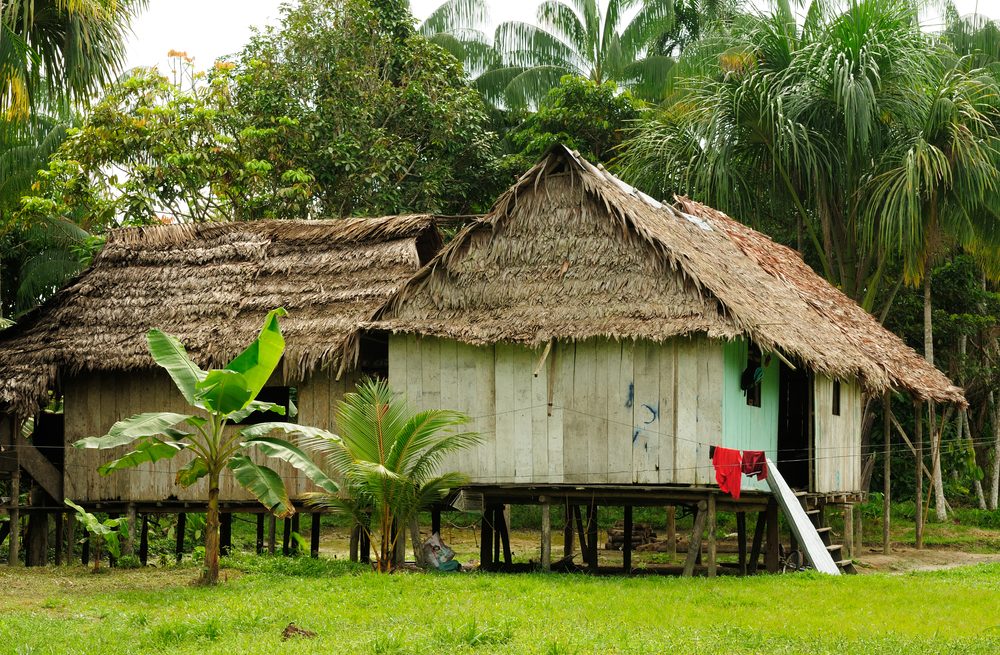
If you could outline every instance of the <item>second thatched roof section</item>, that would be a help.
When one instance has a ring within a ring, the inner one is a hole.
[[[290,313],[281,323],[287,344],[283,365],[286,375],[300,379],[317,365],[339,366],[345,338],[441,247],[432,216],[416,215],[320,221],[260,221],[128,228],[110,233],[106,246],[86,271],[40,308],[0,335],[0,405],[25,417],[35,412],[61,377],[83,371],[128,371],[155,367],[146,347],[145,333],[154,326],[180,338],[191,356],[202,366],[221,366],[236,355],[257,335],[267,311],[283,305]]]
[[[858,379],[869,391],[904,390],[919,398],[964,404],[963,391],[866,312],[809,268],[796,252],[704,205],[680,197],[673,206],[657,202],[563,147],[555,147],[498,200],[490,214],[468,226],[375,314],[368,328],[439,336],[478,345],[504,341],[538,345],[553,339],[609,338],[662,340],[700,332],[723,340],[745,335],[764,347],[837,379]]]

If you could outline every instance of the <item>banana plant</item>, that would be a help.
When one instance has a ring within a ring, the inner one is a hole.
[[[89,534],[94,547],[93,560],[93,572],[97,573],[100,569],[101,555],[101,546],[105,547],[112,558],[117,559],[121,557],[120,538],[120,532],[127,529],[128,523],[125,517],[103,519],[103,521],[69,499],[65,499],[64,504],[76,511],[77,519]]]
[[[282,307],[269,312],[259,335],[246,349],[222,369],[203,370],[189,358],[182,343],[176,338],[154,328],[147,335],[149,352],[156,363],[167,371],[177,388],[197,413],[185,414],[166,412],[142,413],[118,422],[103,436],[86,438],[75,442],[75,447],[104,449],[132,445],[133,450],[99,467],[101,475],[143,464],[173,458],[183,452],[194,456],[176,473],[176,483],[187,488],[203,478],[208,478],[208,500],[205,536],[205,563],[201,580],[207,584],[216,584],[219,570],[219,495],[221,474],[226,470],[271,512],[280,518],[286,518],[295,512],[282,480],[276,471],[251,459],[252,451],[287,462],[303,473],[325,492],[336,495],[339,486],[312,462],[306,454],[290,442],[270,435],[275,433],[337,441],[340,437],[321,429],[284,422],[265,422],[239,429],[225,429],[257,412],[285,413],[284,406],[255,399],[281,360],[285,345],[277,319],[288,314]]]

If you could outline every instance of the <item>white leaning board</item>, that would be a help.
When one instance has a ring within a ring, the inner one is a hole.
[[[841,572],[827,549],[825,544],[794,493],[784,480],[777,468],[771,460],[767,457],[768,475],[766,479],[771,491],[781,506],[800,547],[804,550],[807,559],[816,571],[832,575],[840,575]]]

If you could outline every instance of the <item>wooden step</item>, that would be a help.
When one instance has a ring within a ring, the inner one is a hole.
[[[822,534],[830,532],[832,528],[828,526],[824,527],[818,527],[816,528],[816,532]]]
[[[840,560],[835,562],[839,568],[840,568],[847,574],[853,575],[857,574],[857,570],[854,565],[852,560]]]
[[[843,548],[843,545],[839,544],[830,544],[826,546],[826,549],[832,553]]]

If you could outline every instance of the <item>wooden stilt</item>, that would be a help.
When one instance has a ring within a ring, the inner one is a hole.
[[[310,538],[310,557],[315,559],[319,557],[320,540],[321,530],[321,519],[322,515],[317,512],[311,513]],[[356,553],[357,545],[355,542],[354,549],[355,552],[352,561],[357,561]]]
[[[915,404],[915,425],[914,438],[916,470],[915,477],[916,481],[915,498],[915,546],[918,550],[923,548],[923,532],[924,528],[923,513],[923,464],[922,407],[923,403],[918,400]]]
[[[438,504],[431,508],[431,518],[432,522],[431,529],[432,534],[440,534],[441,530],[441,508]]]
[[[843,505],[843,553],[846,559],[851,559],[854,557],[853,544],[853,534],[854,530],[853,521],[853,513],[851,505]]]
[[[487,571],[492,570],[493,566],[493,540],[494,531],[492,527],[492,523],[494,516],[494,512],[492,506],[487,506],[483,512],[480,528],[480,569]]]
[[[717,523],[716,500],[715,494],[710,494],[708,501],[708,515],[707,519],[708,523],[708,577],[715,577],[717,573]]]
[[[148,558],[149,546],[148,542],[149,524],[149,515],[145,512],[142,516],[140,533],[139,548],[139,559],[142,566],[146,566],[148,563]]]
[[[129,503],[126,514],[127,526],[127,537],[123,553],[127,555],[136,555],[137,519],[137,509],[135,503]]]
[[[563,534],[564,546],[563,550],[564,558],[569,558],[573,556],[574,552],[574,546],[573,513],[570,505],[567,501],[564,510],[565,521],[564,519]]]
[[[627,574],[631,573],[632,567],[632,551],[633,545],[632,541],[633,523],[633,507],[627,504],[624,508],[624,522],[623,563],[623,572]]]
[[[501,541],[499,525],[503,521],[502,508],[499,506],[494,506],[492,511],[491,522],[493,546],[492,560],[495,568],[499,567],[501,552]]]
[[[76,514],[71,512],[66,514],[66,525],[65,560],[67,564],[71,563],[74,553],[76,525]]]
[[[890,391],[886,391],[883,398],[883,410],[884,418],[883,427],[884,431],[883,472],[884,476],[882,530],[883,536],[883,553],[887,555],[891,554],[891,539],[890,535],[891,519],[891,423],[892,415]]]
[[[700,552],[703,534],[707,517],[707,501],[699,501],[692,531],[688,546],[683,572],[683,577],[692,577],[698,553]]]
[[[500,506],[498,513],[498,520],[497,525],[504,558],[504,564],[508,566],[512,565],[512,554],[509,536],[508,517],[505,511],[504,506]]]
[[[230,556],[232,548],[232,528],[233,514],[230,512],[220,513],[220,554],[223,556]]]
[[[853,505],[852,503],[851,510],[854,514],[854,540],[853,553],[854,557],[859,557],[863,550],[863,518],[861,508],[859,505]]]
[[[29,496],[29,504],[26,535],[25,562],[26,566],[43,566],[47,564],[49,525],[48,512],[34,508],[47,506],[51,502],[47,493],[37,484],[33,482]]]
[[[677,552],[676,521],[676,506],[670,506],[666,508],[667,510],[666,528],[667,546],[667,554],[671,563],[676,560]]]
[[[256,516],[255,550],[258,555],[263,554],[265,542],[265,515],[259,512]]]
[[[283,527],[282,550],[282,555],[287,556],[291,554],[291,531],[292,526],[291,522],[287,517],[282,521]]]
[[[411,545],[416,565],[421,568],[425,566],[418,517],[414,514],[409,523],[409,529],[411,541]]]
[[[81,562],[84,567],[89,566],[90,562],[90,544],[91,540],[89,537],[84,539],[82,544],[81,551]]]
[[[587,547],[589,560],[587,568],[593,572],[598,572],[598,543],[598,526],[597,522],[598,510],[597,504],[592,502],[588,505],[587,528]]]
[[[779,566],[779,539],[778,506],[776,501],[772,498],[768,502],[766,513],[767,533],[767,547],[765,555],[765,562],[767,571],[773,573],[778,572]]]
[[[270,555],[275,555],[277,548],[277,519],[275,515],[269,513],[268,518],[268,539],[267,550]]]
[[[186,525],[186,514],[182,512],[178,514],[175,535],[175,556],[176,562],[180,562],[182,558],[184,549],[184,544]]]
[[[349,557],[351,562],[358,562],[359,560],[360,543],[362,534],[362,529],[359,524],[355,524],[352,528],[349,543]]]
[[[744,577],[747,573],[747,543],[746,520],[746,516],[744,511],[740,511],[736,513],[737,534],[738,560],[738,574]]]
[[[541,536],[540,557],[541,567],[543,571],[547,571],[551,570],[551,527],[550,504],[547,502],[541,505]]]
[[[0,545],[1,547],[9,535],[10,531],[10,526],[8,521],[0,523]]]
[[[766,524],[766,512],[759,512],[757,517],[750,556],[748,566],[748,574],[753,575],[757,573],[759,563],[759,559],[762,547]]]
[[[291,532],[300,537],[301,537],[300,520],[301,514],[297,511],[291,518]],[[290,553],[293,555],[297,555],[299,551],[299,538],[291,538],[291,534],[289,534],[290,544],[289,542]]]
[[[20,510],[19,506],[20,494],[20,469],[16,467],[12,473],[10,486],[11,492],[10,506],[8,511],[10,528],[8,563],[11,566],[18,566],[20,563],[19,553],[20,547]],[[17,455],[17,450],[15,447],[15,459]]]
[[[371,562],[371,542],[370,535],[363,527],[360,536],[360,561],[367,564]],[[369,526],[370,524],[370,516],[369,518]]]
[[[54,537],[55,543],[54,552],[55,566],[62,565],[64,545],[64,515],[61,511],[52,515],[55,520],[55,526]]]

